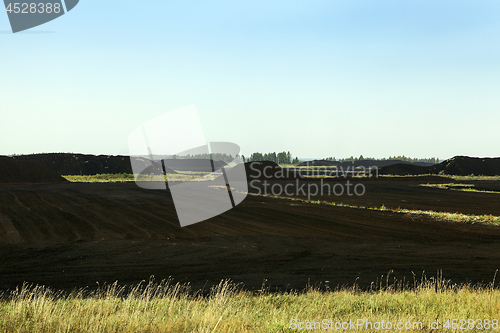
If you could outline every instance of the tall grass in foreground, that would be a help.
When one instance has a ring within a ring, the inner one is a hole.
[[[80,291],[65,295],[40,286],[24,286],[13,292],[2,295],[0,303],[0,332],[295,332],[294,325],[321,322],[325,319],[333,323],[354,322],[360,319],[373,323],[384,321],[394,323],[422,323],[422,329],[413,328],[405,331],[429,332],[428,323],[438,320],[441,330],[447,319],[482,320],[490,329],[480,329],[476,331],[492,331],[496,319],[500,319],[500,290],[493,288],[494,282],[488,286],[454,285],[440,278],[423,279],[410,285],[399,282],[389,283],[389,276],[372,286],[370,290],[362,291],[355,286],[324,291],[310,288],[300,292],[270,293],[265,289],[255,292],[245,292],[237,285],[224,281],[213,287],[207,295],[191,292],[188,286],[172,285],[167,281],[139,285],[132,288],[121,287],[115,284],[90,292]],[[365,327],[358,327],[357,332],[374,331]],[[468,328],[468,333],[477,330]]]

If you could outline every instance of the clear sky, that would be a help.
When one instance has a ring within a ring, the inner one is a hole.
[[[197,106],[208,141],[230,141],[240,145],[244,154],[288,150],[298,157],[359,156],[386,157],[390,155],[449,158],[455,155],[500,156],[500,1],[385,0],[305,1],[110,1],[82,0],[72,11],[56,20],[22,33],[12,34],[6,13],[0,13],[0,154],[51,152],[74,152],[98,154],[127,154],[127,136],[136,126],[160,114],[193,104]]]

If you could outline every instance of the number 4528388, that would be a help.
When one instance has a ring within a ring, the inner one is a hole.
[[[47,13],[47,14],[54,13],[61,13],[61,4],[59,3],[14,3],[10,3],[6,8],[7,13],[22,14],[30,14],[40,13],[38,14]]]
[[[443,324],[443,328],[452,329],[456,330],[457,329],[480,329],[478,330],[485,329],[499,329],[499,323],[498,319],[468,319],[469,320],[463,319],[449,319]]]

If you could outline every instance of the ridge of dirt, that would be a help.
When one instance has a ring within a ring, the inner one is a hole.
[[[4,184],[7,183],[53,183],[66,182],[66,180],[56,173],[36,161],[18,161],[6,156],[0,156],[0,183]]]
[[[68,183],[59,184],[0,187],[0,289],[12,289],[26,281],[69,290],[104,283],[134,284],[153,275],[159,280],[171,277],[177,282],[190,282],[194,289],[217,284],[222,278],[244,283],[246,289],[259,289],[266,278],[266,284],[282,290],[330,281],[330,286],[358,283],[362,287],[369,287],[371,282],[393,270],[390,276],[411,281],[414,273],[420,276],[424,270],[428,277],[441,269],[444,277],[455,282],[491,282],[496,269],[500,268],[500,228],[482,225],[445,222],[422,216],[413,217],[389,212],[308,203],[250,195],[235,208],[211,219],[183,228],[179,226],[175,206],[169,191],[145,190],[132,183]],[[334,201],[359,206],[417,209],[466,213],[500,215],[500,198],[497,194],[453,191],[418,186],[423,182],[443,182],[447,179],[430,177],[382,178],[366,182],[366,193],[363,197],[316,195],[309,200]],[[283,186],[293,183],[289,190],[295,193],[296,180],[276,182]],[[487,181],[484,186],[498,189],[500,182]],[[305,184],[321,184],[319,180],[304,180]],[[328,181],[332,184],[348,180],[337,179]]]
[[[84,175],[109,174],[121,174],[123,173],[132,174],[131,157],[121,155],[114,156],[110,155],[97,155],[61,153],[49,153],[47,154],[37,154],[13,156],[12,158],[17,161],[33,161],[38,162],[59,175]],[[141,157],[132,157],[139,164],[149,165],[152,163],[149,160]],[[175,173],[173,170],[166,168],[166,173]]]

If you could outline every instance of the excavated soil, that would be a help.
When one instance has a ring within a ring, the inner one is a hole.
[[[55,183],[66,182],[66,180],[59,175],[38,162],[32,161],[18,161],[5,156],[0,156],[0,183]]]
[[[39,163],[59,175],[85,175],[108,174],[119,174],[123,173],[132,174],[131,158],[128,156],[123,156],[99,155],[99,156],[84,154],[56,153],[51,153],[47,154],[38,154],[14,156],[13,159],[20,162],[34,161]],[[151,165],[150,160],[140,157],[133,157],[137,165]],[[165,168],[166,173],[175,173],[172,169]]]
[[[438,174],[443,173],[449,175],[467,176],[471,175],[482,176],[500,176],[500,158],[479,158],[463,156],[456,156],[438,164],[430,166],[420,165],[415,164],[409,165],[399,164],[384,166],[379,169],[379,174],[384,175],[408,175],[431,174]]]
[[[157,280],[170,277],[179,282],[190,282],[195,289],[217,283],[222,279],[230,278],[236,282],[243,282],[248,289],[260,289],[263,283],[281,290],[328,282],[330,286],[358,283],[364,288],[393,269],[391,276],[413,282],[413,272],[419,279],[423,271],[429,278],[441,270],[444,277],[457,282],[491,282],[496,270],[500,268],[500,227],[470,225],[433,220],[423,216],[411,217],[390,212],[315,204],[250,195],[236,208],[206,221],[183,228],[179,226],[174,205],[168,191],[144,190],[132,183],[62,183],[0,187],[0,289],[14,288],[25,281],[63,289],[70,289],[118,281],[124,284],[137,283],[154,275]],[[310,200],[332,201],[361,206],[380,206],[480,214],[500,215],[500,193],[462,192],[418,186],[422,183],[449,183],[451,179],[436,177],[411,177],[355,180],[351,183],[363,183],[367,192],[362,196],[317,195]],[[306,181],[304,186],[345,183],[346,179]],[[303,185],[295,179],[270,182],[282,186],[290,185],[289,192]],[[474,182],[478,186],[500,189],[499,182]],[[251,191],[263,190],[263,182],[254,182]],[[299,192],[293,196],[308,199]]]
[[[456,156],[439,164],[431,167],[431,172],[436,174],[440,172],[451,175],[459,175],[463,176],[472,175],[497,176],[500,175],[500,158],[481,158],[462,156]]]
[[[162,159],[165,166],[173,170],[184,171],[191,171],[212,172],[221,168],[228,164],[223,161],[217,161],[206,159]]]

